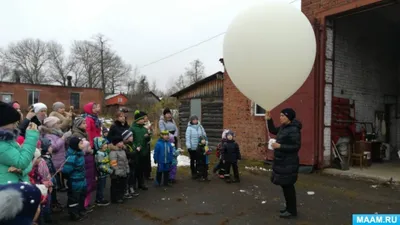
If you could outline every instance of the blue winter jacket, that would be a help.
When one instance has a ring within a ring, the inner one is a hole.
[[[189,122],[186,131],[185,135],[186,143],[186,147],[192,151],[196,151],[199,142],[199,138],[203,135],[206,139],[207,140],[207,136],[205,131],[202,125],[199,123],[195,125],[194,125]],[[206,143],[206,145],[208,145],[208,140]]]
[[[162,139],[159,139],[156,144],[155,146],[153,158],[154,158],[154,162],[158,164],[158,171],[160,172],[169,171],[171,164],[172,166],[173,156],[173,148],[169,142]]]
[[[85,190],[87,186],[85,170],[85,163],[84,152],[80,150],[78,151],[69,148],[66,155],[66,162],[62,170],[63,174],[65,174],[68,180],[68,184],[72,186],[69,187],[74,191],[83,191]]]

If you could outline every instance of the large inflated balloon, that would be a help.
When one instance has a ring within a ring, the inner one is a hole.
[[[270,1],[261,5],[256,6],[244,11],[235,18],[229,27],[224,39],[223,51],[224,63],[227,71],[231,79],[237,88],[247,97],[266,109],[272,109],[287,99],[299,89],[308,77],[314,63],[316,51],[316,42],[313,29],[309,21],[302,12],[291,5],[287,3]]]

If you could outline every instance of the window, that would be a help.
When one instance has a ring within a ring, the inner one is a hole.
[[[79,109],[80,105],[80,93],[70,93],[70,106],[73,106],[74,108],[75,109]]]
[[[12,94],[4,93],[2,94],[0,94],[1,100],[2,101],[6,103],[11,103],[13,98],[12,99]]]
[[[39,102],[39,97],[40,93],[39,91],[31,90],[29,91],[28,92],[28,104],[29,106]]]
[[[254,115],[257,116],[265,116],[266,110],[257,104],[254,104]]]
[[[118,99],[118,103],[122,103],[122,98],[120,96]]]

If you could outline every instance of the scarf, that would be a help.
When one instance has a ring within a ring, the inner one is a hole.
[[[12,130],[8,129],[0,129],[0,140],[3,141],[9,141],[16,140],[19,135],[20,131],[17,129]]]
[[[97,128],[101,128],[101,122],[98,117],[97,115],[91,114],[86,114],[87,117],[92,118],[95,122],[95,124]]]

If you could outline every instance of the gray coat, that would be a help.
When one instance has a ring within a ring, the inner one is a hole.
[[[109,155],[111,168],[113,169],[113,176],[122,177],[127,177],[129,173],[129,164],[125,151],[121,149],[117,150],[112,150]]]

